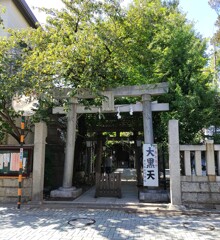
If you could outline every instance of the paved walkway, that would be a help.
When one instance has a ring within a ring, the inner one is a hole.
[[[163,212],[157,211],[150,213],[141,213],[111,209],[91,209],[68,207],[70,208],[49,208],[44,206],[38,207],[30,207],[23,205],[19,211],[16,207],[0,207],[0,240],[89,240],[140,240],[154,240],[158,239],[163,240],[173,239],[194,240],[215,240],[220,239],[220,215],[215,213],[201,212],[186,214],[170,212]]]
[[[154,210],[157,209],[161,210],[165,210],[169,208],[169,204],[156,204],[140,203],[138,196],[138,190],[136,180],[132,179],[134,178],[125,177],[122,180],[121,184],[122,196],[121,198],[113,197],[101,197],[95,198],[95,187],[93,187],[84,193],[76,199],[72,201],[47,201],[49,200],[44,201],[44,204],[48,206],[50,205],[55,206],[65,205],[67,207],[78,207],[91,208],[114,209],[131,209],[135,210],[140,209]]]
[[[148,204],[140,203],[139,201],[138,194],[138,190],[136,180],[136,173],[135,169],[117,169],[116,172],[120,172],[122,175],[121,188],[122,192],[122,196],[121,198],[113,197],[101,197],[95,198],[95,187],[93,187],[84,193],[76,199],[72,201],[45,201],[44,203],[49,205],[53,204],[54,205],[60,205],[64,204],[67,205],[84,207],[109,208],[140,208],[147,207],[148,209],[151,208],[156,209],[154,208],[167,209],[169,206],[169,204]]]
[[[220,239],[220,214],[216,211],[189,210],[185,209],[173,211],[169,210],[169,204],[149,204],[139,203],[136,183],[131,181],[124,181],[122,184],[122,198],[94,198],[95,188],[91,189],[78,198],[73,201],[60,202],[45,202],[41,205],[27,204],[22,204],[19,211],[15,205],[0,205],[0,240],[98,240],[171,240],[215,240]]]
[[[138,190],[136,185],[136,181],[129,181],[131,182],[126,181],[121,183],[122,195],[122,197],[121,198],[113,197],[102,197],[94,198],[95,194],[95,187],[92,188],[74,201],[76,203],[88,203],[88,202],[92,203],[101,204],[107,202],[110,204],[135,204],[139,203],[138,196]]]

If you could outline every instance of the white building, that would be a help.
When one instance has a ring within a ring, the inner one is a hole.
[[[5,29],[2,28],[0,28],[0,36],[8,36],[8,34],[6,30],[8,28],[17,29],[21,29],[31,27],[36,28],[36,23],[38,22],[36,18],[31,10],[25,1],[26,0],[0,0],[0,4],[1,8],[4,8],[5,12],[0,14],[3,20],[4,27]]]

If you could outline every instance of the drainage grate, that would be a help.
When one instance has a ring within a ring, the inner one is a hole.
[[[183,226],[188,229],[200,231],[211,231],[215,230],[215,229],[214,225],[208,223],[202,222],[183,222]]]
[[[74,227],[79,228],[80,228],[92,225],[93,223],[94,225],[96,221],[93,219],[88,218],[84,218],[80,217],[82,218],[75,218],[69,221],[68,220],[68,224]]]

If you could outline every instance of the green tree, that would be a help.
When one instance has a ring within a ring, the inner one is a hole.
[[[157,115],[154,119],[158,142],[165,139],[168,119],[175,118],[180,120],[181,136],[181,142],[192,142],[196,140],[194,136],[204,127],[213,122],[215,118],[213,110],[218,101],[217,93],[210,87],[211,75],[205,71],[208,59],[205,53],[206,43],[194,30],[192,24],[188,23],[185,16],[178,10],[178,1],[142,0],[135,1],[126,9],[122,9],[118,1],[89,1],[85,0],[79,1],[63,0],[65,8],[60,11],[52,10],[46,10],[51,14],[45,27],[31,30],[17,31],[11,31],[10,42],[24,42],[26,47],[22,51],[22,61],[19,61],[20,66],[16,75],[13,75],[13,84],[17,84],[19,89],[28,93],[34,90],[39,95],[46,101],[53,101],[53,94],[54,88],[72,87],[72,95],[83,88],[87,88],[98,95],[99,91],[109,87],[114,87],[124,85],[131,85],[162,82],[167,81],[170,86],[169,94],[159,97],[158,100],[170,103],[170,112]],[[22,80],[22,84],[17,83]]]
[[[22,79],[18,77],[18,72],[20,71],[22,63],[21,46],[5,38],[1,38],[0,41],[0,82],[1,86],[0,91],[0,135],[2,139],[5,133],[9,133],[12,136],[19,142],[20,134],[19,129],[16,125],[15,120],[18,116],[18,114],[14,112],[11,106],[12,98],[16,91],[22,91],[22,89],[26,84],[24,86]]]
[[[116,81],[114,81],[122,78],[122,72],[118,64],[115,60],[112,48],[113,43],[108,40],[108,32],[103,31],[103,26],[106,21],[111,21],[113,24],[123,18],[122,9],[117,1],[89,1],[85,0],[81,1],[63,1],[66,7],[61,11],[52,10],[52,17],[48,18],[47,25],[43,28],[39,28],[30,32],[29,30],[21,32],[14,33],[14,38],[21,38],[30,48],[29,56],[24,61],[23,66],[24,72],[34,72],[32,80],[40,79],[38,90],[53,89],[54,85],[57,87],[63,87],[65,86],[72,87],[73,93],[81,88],[88,88],[92,91],[95,92],[110,85],[115,85]]]
[[[16,94],[20,95],[24,94],[28,96],[34,93],[39,95],[41,93],[34,90],[39,86],[39,80],[31,81],[33,73],[29,72],[28,71],[24,72],[23,65],[26,59],[29,54],[30,48],[19,38],[15,38],[12,36],[8,38],[0,38],[0,82],[1,86],[0,91],[0,141],[4,140],[5,134],[10,134],[19,144],[20,140],[20,127],[17,121],[21,114],[14,111],[12,107],[12,99]],[[34,121],[41,119],[46,119],[45,110],[49,105],[48,100],[42,97],[40,99],[40,109],[33,118],[27,116],[25,126],[25,136],[31,131]]]
[[[0,52],[0,66],[1,82],[3,87],[0,91],[1,99],[0,109],[1,133],[9,133],[19,142],[19,127],[16,126],[15,120],[18,116],[11,107],[12,96],[17,92],[19,93],[30,94],[34,93],[38,95],[41,101],[41,109],[47,107],[47,103],[53,103],[53,96],[54,88],[72,87],[74,95],[77,89],[87,88],[96,93],[101,89],[114,83],[120,70],[112,59],[110,47],[106,44],[107,34],[103,37],[100,30],[103,23],[107,19],[120,19],[122,15],[120,6],[117,2],[111,1],[107,2],[89,1],[64,1],[67,7],[61,11],[49,10],[54,17],[49,18],[47,24],[44,28],[20,30],[21,31],[9,30],[11,36],[7,39],[0,39],[1,43]],[[42,118],[42,114],[38,114],[33,118]]]
[[[212,75],[207,72],[208,57],[206,54],[206,41],[202,39],[200,35],[194,31],[193,26],[187,21],[185,16],[178,9],[178,1],[161,2],[160,0],[152,1],[150,0],[136,1],[129,8],[124,20],[117,33],[119,39],[123,38],[124,47],[117,53],[118,61],[122,63],[123,69],[125,69],[126,80],[127,84],[139,84],[161,82],[165,81],[169,83],[169,93],[158,98],[159,100],[170,104],[170,111],[166,113],[157,114],[154,119],[157,139],[161,142],[167,136],[166,132],[168,120],[174,118],[180,120],[180,134],[181,142],[194,142],[198,141],[197,134],[203,127],[209,126],[213,121],[220,122],[216,115],[214,115],[214,110],[218,101],[218,94],[215,89],[211,86],[212,80]],[[111,34],[114,34],[114,29]]]

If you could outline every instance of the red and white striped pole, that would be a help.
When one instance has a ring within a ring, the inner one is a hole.
[[[24,137],[25,122],[25,118],[23,115],[21,118],[21,125],[20,142],[20,154],[19,169],[18,186],[18,200],[17,207],[19,210],[21,205],[22,189],[22,180],[23,164],[23,147],[24,141],[25,135]]]

